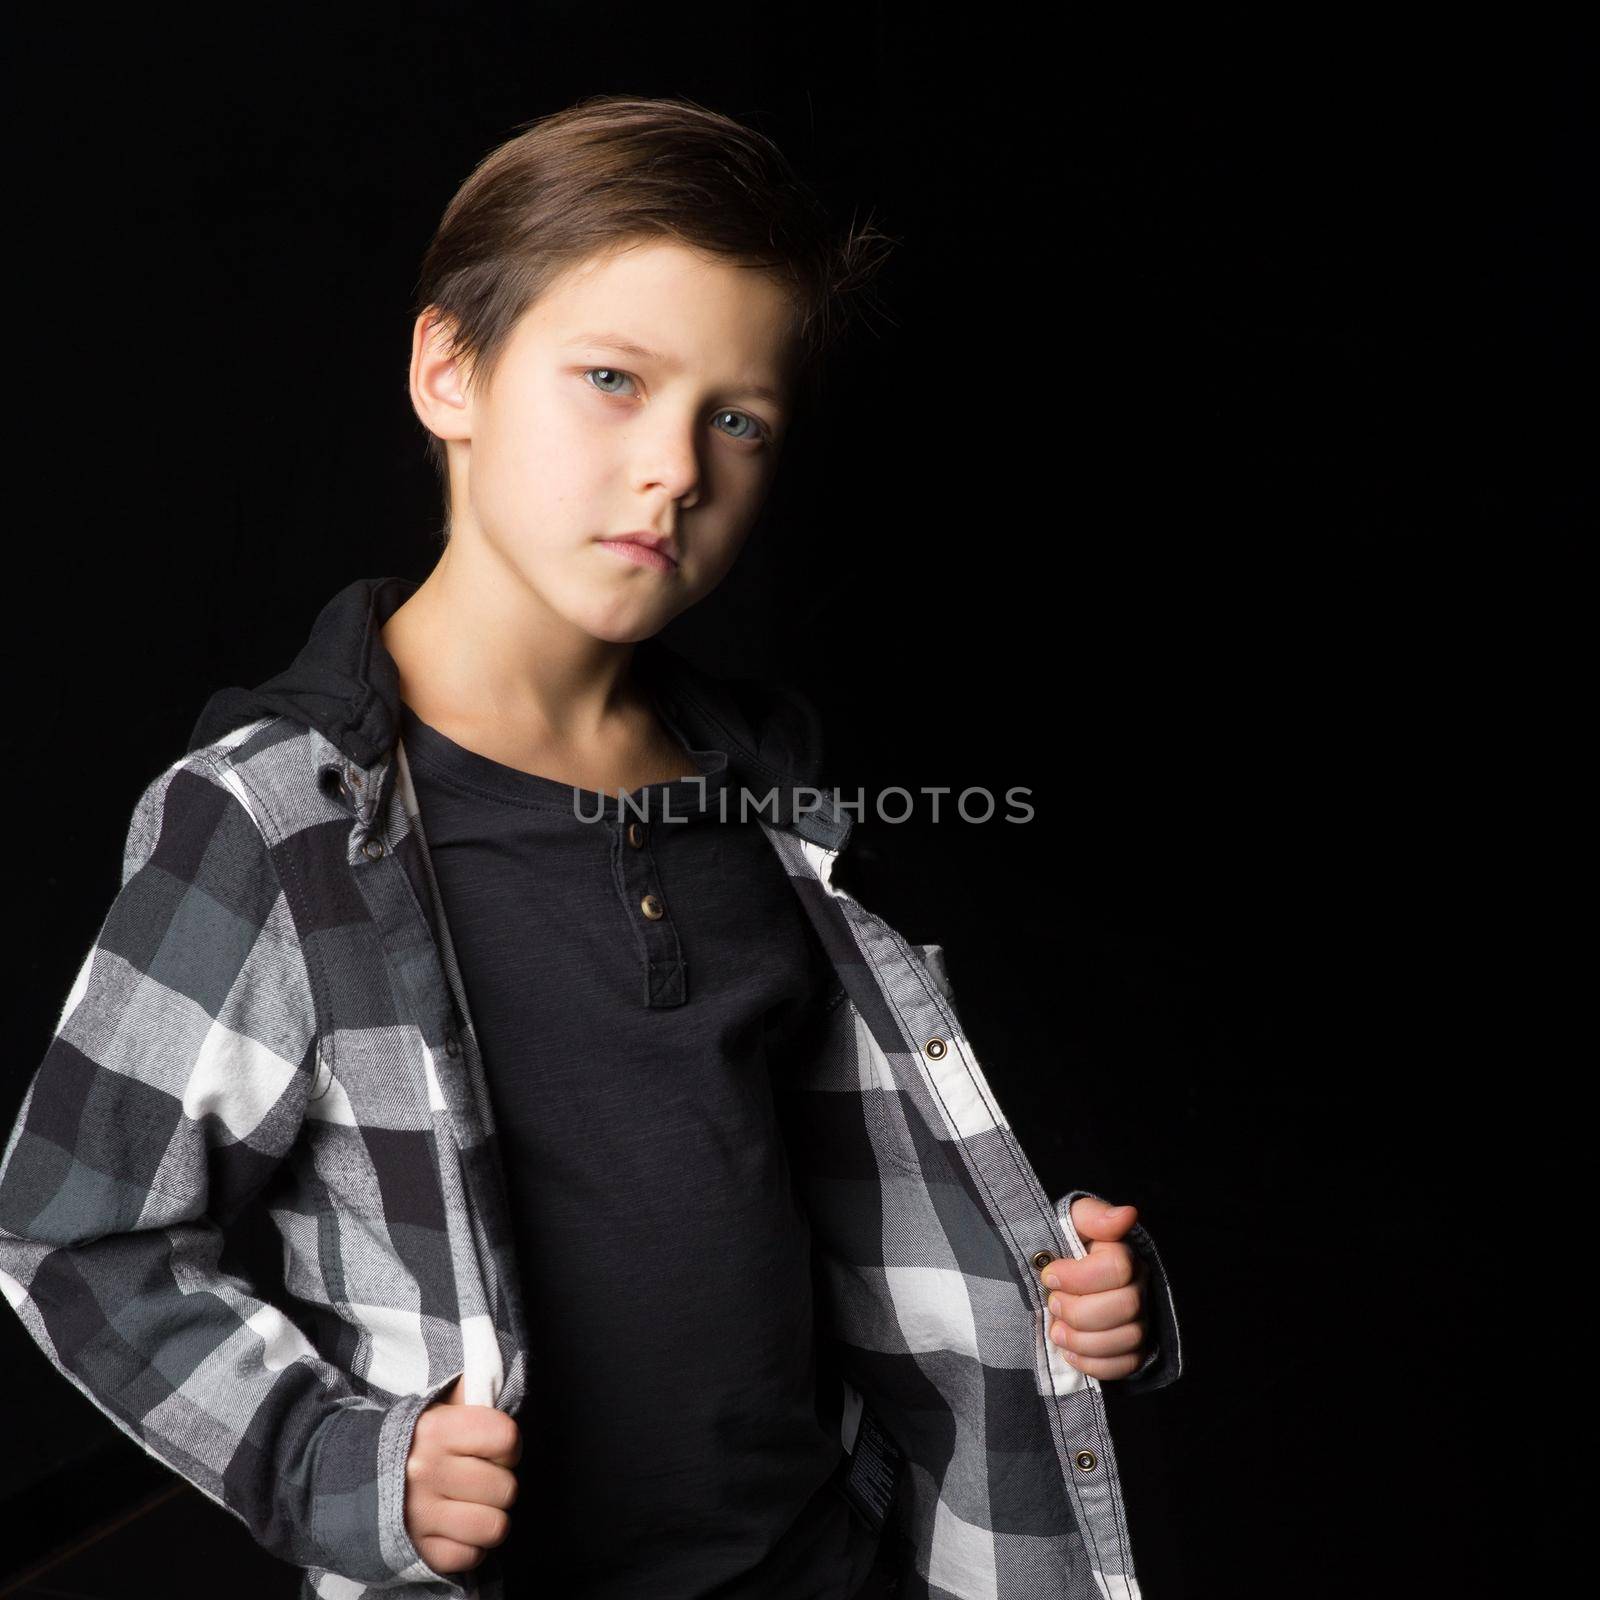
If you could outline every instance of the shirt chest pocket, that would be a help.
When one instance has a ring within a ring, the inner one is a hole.
[[[931,944],[914,944],[910,946],[933,983],[945,1000],[953,1003],[953,995],[947,973],[943,946],[932,942]]]
[[[911,945],[879,922],[880,936],[868,942],[876,957],[877,991],[870,1000],[883,1003],[877,1028],[857,1014],[857,1050],[866,1091],[866,1121],[882,1159],[898,1169],[926,1176],[946,1158],[952,1137],[963,1136],[977,1124],[973,1115],[975,1077],[958,1019],[940,944]]]
[[[893,1064],[861,1009],[842,984],[829,990],[798,1042],[798,1063],[785,1088],[787,1136],[799,1142],[799,1161],[819,1174],[870,1179],[885,1167],[910,1174],[921,1170],[910,1120],[914,1113],[900,1075],[913,1065],[904,1054]]]
[[[360,1322],[369,1379],[396,1393],[417,1393],[449,1371],[465,1370],[474,1404],[494,1404],[516,1355],[517,1335],[503,1283],[510,1255],[496,1245],[499,1210],[485,1201],[470,1089],[450,1075],[462,1072],[463,1044],[453,1033],[448,1043],[430,1047],[416,1026],[394,1025],[340,1030],[320,1072],[328,1079],[306,1109],[312,1161],[322,1196],[320,1228],[338,1234],[340,1274],[337,1299]]]

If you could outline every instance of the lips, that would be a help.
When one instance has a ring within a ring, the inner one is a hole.
[[[662,572],[676,571],[677,564],[668,547],[671,541],[661,540],[657,546],[625,535],[598,540],[604,547],[611,550],[621,559]]]

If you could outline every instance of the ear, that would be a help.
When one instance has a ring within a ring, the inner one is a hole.
[[[419,418],[427,429],[442,440],[470,440],[472,429],[472,398],[470,392],[470,366],[465,357],[455,357],[449,350],[450,323],[435,307],[429,307],[419,314],[414,326],[409,382],[411,401]]]

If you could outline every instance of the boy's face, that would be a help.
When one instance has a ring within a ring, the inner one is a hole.
[[[447,442],[452,496],[451,558],[464,557],[530,589],[552,611],[594,637],[622,643],[647,638],[711,591],[731,567],[765,499],[790,419],[795,342],[793,303],[776,279],[652,238],[590,258],[563,276],[523,315],[482,392],[446,353],[426,313],[417,323],[412,366],[412,398],[424,423]],[[605,541],[638,531],[671,536],[676,561],[663,570]]]

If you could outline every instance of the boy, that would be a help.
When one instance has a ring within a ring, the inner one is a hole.
[[[0,1163],[0,1283],[46,1355],[121,1427],[303,1569],[302,1595],[796,1597],[1138,1595],[1099,1381],[1154,1388],[1178,1375],[1178,1333],[1158,1255],[1132,1212],[1080,1191],[1046,1200],[964,1040],[937,946],[913,947],[830,880],[850,819],[821,791],[816,720],[802,694],[707,676],[653,637],[725,576],[760,510],[798,406],[814,393],[835,310],[872,274],[871,233],[837,243],[762,137],[687,102],[600,97],[543,120],[485,159],[452,201],[423,262],[409,388],[447,492],[447,545],[428,580],[360,580],[333,596],[293,665],[252,690],[221,690],[134,812],[120,892],[76,981]],[[268,1216],[282,1242],[282,1286],[246,1281],[229,1244],[245,1215]]]

